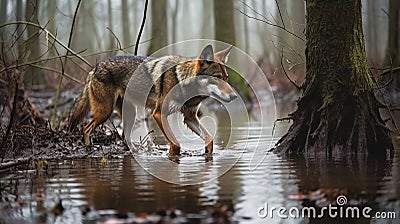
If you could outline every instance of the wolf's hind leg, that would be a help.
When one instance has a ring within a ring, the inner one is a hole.
[[[169,153],[172,155],[179,155],[180,153],[180,147],[178,142],[172,131],[171,126],[170,128],[166,115],[161,114],[161,109],[162,101],[160,100],[158,101],[157,101],[155,109],[153,111],[152,115],[163,134],[167,139],[170,145]]]
[[[117,110],[120,121],[122,124],[126,123],[122,118],[122,113],[123,101],[122,97],[118,96],[116,100],[116,110]],[[121,125],[123,126],[122,132],[122,136],[121,136],[124,141],[125,137],[125,125]],[[129,131],[128,133],[130,133]]]
[[[112,97],[107,99],[105,97],[101,103],[97,101],[92,98],[90,102],[91,108],[93,114],[93,118],[88,124],[84,126],[84,142],[86,146],[90,146],[90,134],[92,131],[94,129],[99,125],[106,121],[111,115],[113,110],[113,101]]]
[[[137,118],[136,107],[132,105],[125,109],[125,112],[123,118],[122,116],[123,124],[123,129],[122,136],[125,142],[130,144],[131,142],[132,137],[131,136],[133,131],[135,127],[135,122]]]

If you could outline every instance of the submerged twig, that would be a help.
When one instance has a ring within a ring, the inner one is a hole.
[[[119,139],[121,140],[123,144],[126,148],[127,149],[129,149],[129,147],[126,142],[125,142],[123,138],[119,133],[117,129],[117,127],[116,127],[110,117],[109,119],[114,129],[114,131]]]
[[[14,167],[25,164],[29,163],[29,162],[31,159],[31,157],[27,158],[25,158],[17,159],[17,160],[4,163],[1,163],[0,166],[0,171],[1,171]]]

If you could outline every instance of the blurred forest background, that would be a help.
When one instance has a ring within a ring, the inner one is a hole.
[[[145,7],[145,0],[76,0],[1,0],[0,13],[0,34],[1,48],[0,73],[16,72],[23,74],[24,85],[30,90],[35,89],[57,90],[81,89],[80,83],[83,83],[90,68],[98,61],[109,56],[125,54],[133,54]],[[252,0],[203,0],[199,1],[173,0],[149,0],[146,22],[139,46],[139,55],[148,55],[165,46],[181,41],[200,38],[220,40],[234,45],[249,54],[260,65],[271,84],[277,98],[295,99],[298,90],[289,82],[284,73],[283,68],[291,78],[301,85],[305,75],[305,0],[266,0],[262,1]],[[385,68],[400,65],[399,38],[399,18],[400,4],[398,0],[363,0],[363,21],[368,63],[375,68]],[[3,80],[3,85],[9,83]]]

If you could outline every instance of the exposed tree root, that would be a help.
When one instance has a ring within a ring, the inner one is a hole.
[[[393,149],[388,132],[389,132],[380,116],[372,94],[368,94],[357,99],[348,97],[342,104],[337,103],[327,107],[322,106],[318,100],[311,99],[311,96],[305,96],[298,102],[298,108],[292,115],[293,123],[287,134],[278,141],[276,147],[272,151],[277,153],[290,155],[292,154],[303,155],[307,157],[322,153],[331,156],[339,152],[348,154],[367,153],[371,153],[375,155],[386,155],[386,149]],[[356,103],[361,100],[364,103]],[[365,104],[366,100],[370,103]],[[368,108],[364,108],[366,104]]]
[[[306,157],[312,157],[319,153],[318,158],[344,155],[349,154],[376,155],[385,156],[388,150],[393,148],[388,129],[384,125],[378,110],[378,103],[373,94],[374,83],[370,75],[367,63],[363,36],[362,21],[361,0],[353,1],[344,0],[336,1],[324,1],[308,0],[306,7],[307,13],[306,40],[306,79],[302,87],[303,95],[299,101],[297,110],[292,114],[293,122],[287,134],[279,140],[276,147],[273,151],[287,155],[296,154]]]

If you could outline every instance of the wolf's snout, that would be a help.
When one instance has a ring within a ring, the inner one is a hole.
[[[237,98],[237,94],[233,93],[232,93],[228,96],[230,97],[230,101],[232,101],[236,99]]]
[[[216,85],[209,85],[207,88],[210,94],[216,98],[221,100],[225,102],[230,102],[237,98],[237,94],[233,92],[233,91],[230,87],[228,88],[218,88],[218,86]],[[227,87],[229,86],[225,86],[223,87]]]

